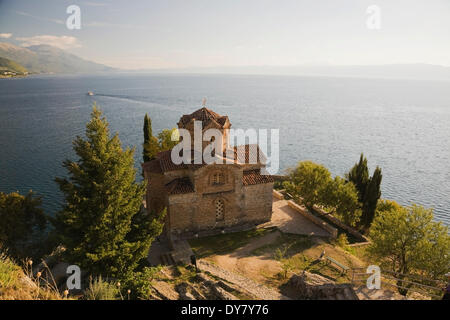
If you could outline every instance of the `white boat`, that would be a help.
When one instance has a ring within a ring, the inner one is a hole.
[[[88,91],[87,95],[92,96],[95,94],[91,91]]]

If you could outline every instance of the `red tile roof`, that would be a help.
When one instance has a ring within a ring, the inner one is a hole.
[[[274,178],[270,175],[263,175],[261,174],[259,169],[255,170],[244,171],[242,180],[244,186],[260,184],[270,183],[274,182]]]
[[[173,150],[170,150],[166,151],[160,152],[157,156],[158,161],[159,160],[162,171],[163,172],[186,169],[197,169],[205,165],[206,165],[206,163],[200,164],[194,164],[194,157],[192,154],[191,159],[192,163],[190,164],[180,163],[182,164],[175,164],[172,160],[171,155],[171,151]]]
[[[186,163],[177,164],[173,163],[171,156],[171,150],[158,153],[157,158],[154,160],[144,163],[143,167],[147,172],[158,173],[163,173],[171,171],[187,169],[191,169],[195,170],[207,165],[206,163],[198,164],[194,164],[194,155],[191,156],[192,164],[184,164]],[[243,164],[256,164],[265,162],[265,156],[256,143],[251,145],[243,145],[231,148],[231,158],[234,163]],[[225,152],[223,157],[227,159],[228,153]]]
[[[204,108],[199,109],[191,114],[187,115],[183,115],[180,119],[179,124],[182,128],[192,120],[202,121],[202,126],[204,127],[208,126],[211,121],[216,122],[221,127],[223,127],[226,122],[228,118],[227,116],[222,116],[207,108],[203,107]]]
[[[169,195],[183,194],[195,192],[194,188],[189,178],[185,177],[186,178],[177,178],[165,185],[167,191]]]
[[[261,163],[261,162],[265,163],[266,159],[264,154],[262,152],[257,144],[246,144],[248,145],[244,145],[236,146],[234,148],[234,160],[235,160],[240,163],[251,164]]]

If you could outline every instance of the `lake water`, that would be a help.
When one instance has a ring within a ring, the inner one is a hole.
[[[112,132],[118,132],[123,145],[136,146],[136,167],[141,160],[142,128],[144,114],[148,113],[152,118],[154,131],[175,126],[182,114],[190,113],[200,107],[202,98],[207,97],[207,106],[220,114],[228,115],[234,128],[280,128],[280,168],[284,170],[302,160],[312,160],[328,167],[333,174],[342,175],[357,161],[361,152],[367,155],[371,172],[377,164],[383,168],[382,197],[392,199],[406,205],[412,202],[435,208],[436,219],[450,224],[450,82],[312,77],[207,75],[123,75],[102,76],[38,76],[20,79],[0,80],[0,191],[9,192],[17,190],[24,193],[30,189],[43,196],[45,210],[52,214],[61,206],[62,196],[54,181],[54,176],[62,176],[66,173],[61,164],[65,158],[75,159],[71,144],[76,135],[84,135],[85,123],[89,120],[92,102],[96,101],[107,117]],[[95,91],[95,96],[86,96],[87,91]]]

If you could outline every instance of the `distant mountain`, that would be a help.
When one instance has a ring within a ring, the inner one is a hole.
[[[85,60],[58,48],[47,45],[37,45],[24,48],[7,43],[0,43],[0,56],[15,61],[26,68],[27,68],[30,73],[90,73],[115,71],[115,69],[104,65]]]
[[[5,74],[8,73],[13,73],[17,75],[24,75],[28,72],[26,68],[16,62],[9,59],[4,58],[0,57],[0,76]]]
[[[238,74],[261,75],[280,75],[303,76],[320,76],[343,77],[368,78],[405,79],[430,80],[445,80],[450,81],[450,67],[427,64],[390,64],[388,65],[353,65],[344,66],[322,65],[312,66],[308,65],[300,66],[228,66],[206,67],[175,68],[169,69],[139,70],[135,72],[168,73],[188,73],[211,74]]]

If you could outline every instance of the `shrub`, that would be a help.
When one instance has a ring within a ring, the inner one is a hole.
[[[90,281],[89,287],[84,291],[84,296],[86,300],[118,300],[120,295],[119,287],[115,284],[109,282],[102,279],[101,275],[100,277]]]
[[[160,271],[161,267],[146,267],[141,271],[128,274],[122,281],[123,282],[123,286],[127,293],[127,297],[130,299],[148,299],[152,292],[151,281],[155,278],[156,274]]]
[[[336,240],[336,244],[341,247],[343,248],[347,248],[349,244],[349,242],[346,234],[345,233],[341,233]]]
[[[0,192],[0,241],[3,246],[0,246],[0,252],[5,253],[16,262],[27,258],[31,258],[38,260],[42,255],[46,253],[46,248],[43,244],[46,238],[46,234],[45,230],[47,223],[47,218],[41,207],[41,198],[30,192],[25,196],[15,192],[8,194]]]

